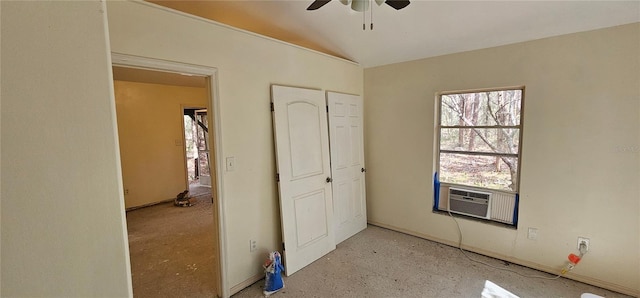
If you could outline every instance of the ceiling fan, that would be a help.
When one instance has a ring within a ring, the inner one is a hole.
[[[368,9],[370,0],[341,0],[339,1],[345,5],[351,4],[351,8],[356,11],[360,12],[364,12]],[[383,2],[388,5],[397,10],[399,10],[409,5],[411,1],[407,0],[374,0],[378,5],[382,5]],[[315,0],[306,10],[316,10],[330,2],[332,0]]]

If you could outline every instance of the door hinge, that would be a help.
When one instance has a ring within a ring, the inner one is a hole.
[[[329,107],[327,104],[326,109],[327,113],[329,113]]]
[[[276,177],[275,175],[276,179],[276,182],[280,182],[280,178],[279,173],[276,173]]]
[[[283,241],[282,244],[283,251],[287,249],[285,249],[285,244]]]
[[[274,108],[274,104],[272,101],[270,104],[270,109],[272,112],[276,110]]]

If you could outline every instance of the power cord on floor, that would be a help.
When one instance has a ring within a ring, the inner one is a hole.
[[[463,237],[462,231],[458,222],[456,218],[452,215],[450,211],[446,211],[456,224],[459,234],[459,238],[457,247],[462,253],[466,258],[473,262],[479,263],[492,268],[500,270],[508,271],[527,278],[536,278],[550,280],[555,280],[561,277],[561,274],[552,277],[536,275],[529,275],[523,274],[513,270],[507,268],[503,268],[492,265],[482,261],[471,258],[462,247]]]

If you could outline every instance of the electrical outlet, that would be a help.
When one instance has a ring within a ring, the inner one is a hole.
[[[129,189],[125,189],[124,194],[127,195],[129,194]]]
[[[588,238],[582,237],[578,237],[577,243],[577,247],[579,251],[581,243],[584,243],[586,247],[586,251],[589,251],[589,247],[590,239]]]
[[[528,229],[528,236],[527,234],[528,239],[533,240],[537,240],[537,236],[538,230],[539,229],[530,227]]]
[[[257,241],[255,240],[250,240],[250,252],[253,252],[257,250]]]

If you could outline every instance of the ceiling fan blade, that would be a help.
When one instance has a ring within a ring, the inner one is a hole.
[[[409,5],[410,3],[410,1],[406,0],[386,0],[385,3],[390,6],[397,10],[399,10]]]
[[[316,0],[306,9],[309,10],[316,10],[330,2],[332,0]]]

